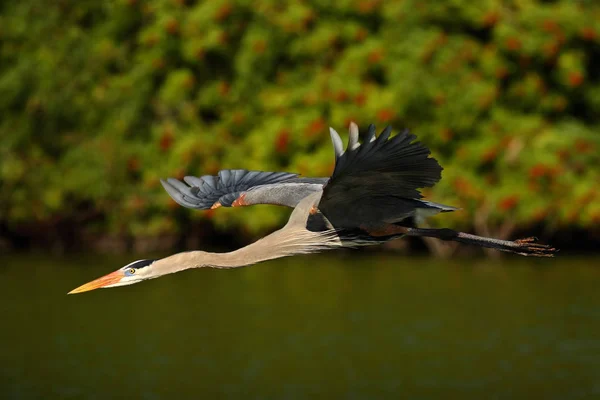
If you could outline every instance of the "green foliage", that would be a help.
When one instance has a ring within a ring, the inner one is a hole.
[[[600,24],[600,5],[591,1],[410,0],[398,1],[363,0],[290,2],[231,0],[139,0],[42,2],[27,0],[4,5],[0,19],[0,223],[15,229],[21,224],[75,220],[101,231],[149,235],[178,231],[175,215],[182,212],[161,189],[159,177],[210,174],[224,168],[300,171],[304,175],[328,175],[334,159],[326,127],[344,128],[352,119],[365,129],[368,123],[412,129],[445,166],[443,182],[426,193],[430,199],[463,207],[465,211],[436,219],[446,225],[470,227],[474,218],[483,216],[489,226],[499,226],[507,217],[522,225],[544,223],[551,231],[567,224],[590,228],[600,223]],[[280,225],[286,213],[263,207],[252,211],[188,213],[190,219],[211,219],[219,227],[256,233]]]

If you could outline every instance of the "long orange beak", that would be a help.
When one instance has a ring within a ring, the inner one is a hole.
[[[107,286],[113,284],[118,283],[124,276],[123,271],[119,270],[111,273],[92,281],[85,284],[69,292],[68,294],[74,294],[89,291]]]

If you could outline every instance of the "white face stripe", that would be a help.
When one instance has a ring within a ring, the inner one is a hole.
[[[145,261],[143,260],[137,260],[135,261],[134,261],[127,265],[123,267],[122,268],[122,269],[126,269],[133,265],[134,264],[135,264],[141,261]]]
[[[132,262],[125,266],[120,269],[122,270],[126,270],[131,267],[136,269],[140,269],[148,266],[152,264],[156,260],[152,260],[144,259],[142,260],[137,260],[133,262]],[[139,265],[136,264],[141,264]]]

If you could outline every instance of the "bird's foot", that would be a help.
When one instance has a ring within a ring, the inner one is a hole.
[[[549,257],[553,257],[556,252],[559,250],[548,245],[537,243],[538,238],[534,237],[528,237],[526,238],[520,239],[513,241],[514,245],[509,251],[513,252],[520,255],[526,256]]]

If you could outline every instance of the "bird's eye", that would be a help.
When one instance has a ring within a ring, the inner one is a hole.
[[[135,268],[131,268],[127,271],[131,274],[135,274],[136,270]]]

